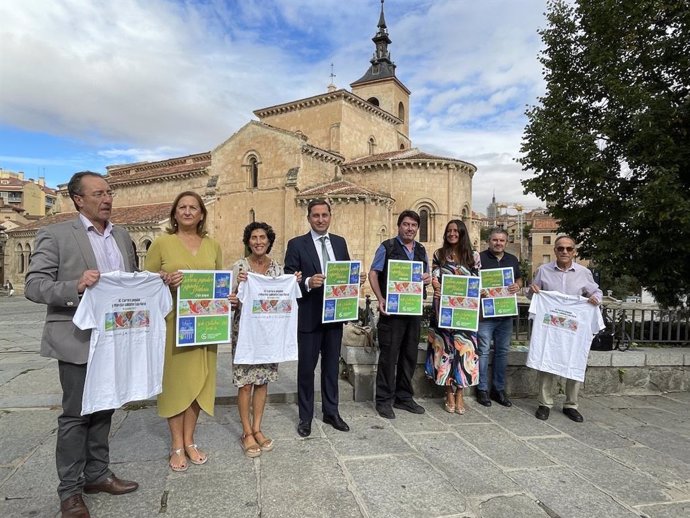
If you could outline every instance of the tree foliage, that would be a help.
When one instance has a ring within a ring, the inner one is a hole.
[[[688,0],[579,0],[574,3],[561,0],[550,0],[547,10],[548,27],[540,31],[545,47],[540,56],[546,82],[546,94],[527,111],[528,123],[523,134],[521,165],[536,176],[523,181],[526,193],[531,192],[549,203],[551,214],[560,221],[560,230],[577,237],[581,244],[580,255],[595,260],[599,268],[610,277],[634,276],[664,305],[677,306],[690,290],[690,6]]]

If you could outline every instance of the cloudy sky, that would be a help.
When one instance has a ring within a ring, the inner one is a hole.
[[[27,178],[44,176],[51,187],[65,182],[73,172],[88,169],[104,172],[107,165],[179,156],[213,149],[253,117],[252,110],[326,92],[333,62],[336,86],[344,88],[363,75],[369,66],[380,8],[380,0],[0,0],[0,168],[25,172]],[[479,166],[473,182],[473,209],[484,213],[495,188],[497,200],[533,208],[541,205],[535,197],[523,195],[520,179],[525,176],[514,159],[518,156],[527,106],[534,104],[545,89],[537,57],[541,44],[537,30],[545,26],[545,0],[387,0],[384,11],[392,44],[389,48],[400,80],[412,91],[411,134],[413,145],[430,153],[463,159]]]

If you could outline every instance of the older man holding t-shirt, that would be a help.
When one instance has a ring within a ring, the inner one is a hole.
[[[540,266],[530,287],[528,298],[542,290],[555,291],[568,295],[587,297],[589,304],[598,305],[602,299],[602,292],[594,280],[590,270],[585,267],[574,262],[574,258],[576,254],[576,244],[573,238],[566,236],[561,236],[556,239],[554,249],[556,256],[556,261]],[[556,375],[540,370],[538,375],[539,391],[539,406],[535,414],[537,419],[544,420],[548,419],[553,402],[553,387]],[[566,399],[563,406],[563,413],[572,420],[576,422],[583,422],[583,417],[577,409],[578,395],[581,382],[571,379],[567,379],[565,389]]]

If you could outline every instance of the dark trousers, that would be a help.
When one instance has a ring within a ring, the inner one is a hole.
[[[417,361],[418,347],[420,340],[421,318],[413,316],[391,316],[381,315],[378,324],[378,339],[380,351],[376,381],[376,408],[390,408],[395,400],[402,401],[410,401],[413,396],[412,379]]]
[[[56,453],[56,463],[59,480],[58,493],[61,501],[75,494],[80,494],[85,483],[99,483],[112,474],[109,468],[109,449],[108,438],[113,410],[101,411],[81,417],[82,399],[87,366],[58,361],[59,375],[63,393],[62,406],[64,411],[58,418],[58,427]]]
[[[340,349],[342,340],[342,325],[324,325],[311,332],[298,332],[298,396],[299,418],[301,422],[311,422],[314,414],[314,371],[321,355],[321,377],[322,411],[324,415],[338,415],[338,380]]]

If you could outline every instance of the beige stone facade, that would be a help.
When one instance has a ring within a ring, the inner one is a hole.
[[[465,220],[472,233],[471,242],[478,242],[479,230],[471,210],[472,179],[477,167],[465,161],[430,155],[413,147],[409,135],[410,111],[410,92],[394,75],[395,66],[389,60],[385,43],[388,39],[383,15],[379,23],[377,55],[366,75],[352,84],[352,91],[334,88],[315,96],[256,110],[257,120],[250,121],[211,151],[157,162],[108,167],[108,178],[117,195],[114,204],[118,209],[118,219],[129,229],[142,258],[150,242],[165,228],[170,204],[176,195],[185,190],[195,190],[208,201],[210,234],[221,243],[225,265],[229,266],[245,252],[241,239],[243,229],[250,221],[265,221],[274,227],[277,237],[271,256],[282,262],[287,242],[292,237],[307,232],[306,205],[310,199],[324,197],[332,203],[331,231],[346,237],[352,258],[362,260],[367,270],[380,241],[396,234],[396,219],[401,210],[412,209],[420,213],[423,224],[419,236],[430,253],[441,244],[446,223],[453,218]],[[10,236],[12,247],[24,238],[23,245],[31,246],[36,229],[32,228]],[[74,210],[64,188],[60,193],[61,208],[64,212]],[[153,206],[159,207],[155,214],[144,211]],[[56,220],[47,218],[43,225]]]

